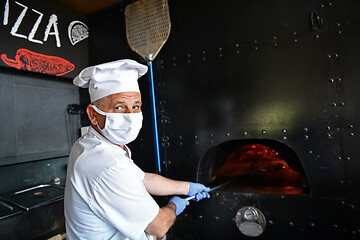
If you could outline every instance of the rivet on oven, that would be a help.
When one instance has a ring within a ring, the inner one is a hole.
[[[215,220],[218,221],[219,219],[219,217],[215,216]]]
[[[196,139],[199,137],[196,135],[193,137]]]
[[[310,225],[311,227],[315,227],[315,224],[311,222]]]
[[[332,136],[329,132],[327,135],[328,138],[332,138]]]
[[[168,163],[170,166],[172,162],[170,161],[168,161]]]
[[[287,137],[285,136],[282,138],[285,140],[287,140]]]
[[[219,196],[219,193],[215,193],[216,196]]]
[[[243,133],[244,135],[248,135],[248,133],[246,132]]]
[[[304,137],[305,140],[308,140],[309,137],[306,135]]]
[[[293,222],[289,222],[289,226],[292,226],[290,227],[294,226],[294,223]]]
[[[353,133],[348,134],[351,136],[352,136],[356,135]]]
[[[341,76],[340,78],[339,76],[337,79],[338,82],[341,82],[342,80]]]
[[[352,129],[354,126],[350,124],[348,127],[348,128]]]
[[[334,79],[333,78],[329,78],[329,82],[332,83],[334,82]]]
[[[208,143],[213,144],[215,142],[212,140]]]
[[[336,224],[333,225],[334,228],[338,228],[338,225]]]
[[[311,150],[310,149],[309,154],[312,154],[314,152]]]
[[[338,156],[338,160],[342,160],[342,157],[340,156]]]
[[[283,128],[282,133],[286,133],[287,131],[288,130],[284,129]]]
[[[340,184],[344,184],[344,181],[342,180],[340,180]]]
[[[226,133],[226,136],[230,136],[230,133]]]
[[[354,231],[352,231],[352,235],[355,235],[357,233]]]
[[[284,195],[282,195],[281,198],[284,199]]]
[[[178,145],[183,146],[183,143],[181,142],[178,143],[180,144]]]
[[[346,161],[347,159],[348,161],[352,159],[350,157],[346,157]]]
[[[201,215],[199,215],[199,219],[203,219],[203,216]]]
[[[304,132],[308,132],[308,128],[304,127]]]
[[[268,220],[268,224],[271,225],[273,224],[273,221],[272,220]]]
[[[346,104],[344,102],[340,102],[340,106],[344,106]]]
[[[188,217],[188,215],[186,214],[184,214],[184,217]]]
[[[332,106],[335,107],[336,107],[336,103],[332,103]]]
[[[267,133],[265,129],[264,131],[263,129],[262,134],[266,134]]]
[[[329,126],[327,126],[326,129],[329,130],[332,128]]]

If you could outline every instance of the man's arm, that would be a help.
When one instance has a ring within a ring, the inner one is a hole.
[[[152,195],[164,196],[167,195],[196,195],[195,201],[198,201],[204,198],[208,198],[211,196],[207,193],[202,192],[211,190],[210,189],[201,184],[188,182],[184,181],[178,181],[169,179],[157,174],[149,173],[145,173],[144,177],[143,182],[147,191]],[[189,205],[189,201],[185,199],[176,196],[171,199],[167,205],[159,209],[159,213],[146,229],[146,232],[154,236],[163,237],[169,229],[174,223],[177,215],[178,215]]]
[[[185,181],[178,181],[169,179],[157,174],[149,173],[145,173],[144,180],[143,178],[143,183],[145,186],[147,191],[152,195],[160,196],[173,195],[186,195],[189,193],[189,189],[190,187],[189,182]]]
[[[149,224],[145,230],[145,231],[151,235],[162,238],[173,224],[174,224],[176,217],[175,210],[176,212],[176,205],[173,203],[168,203],[167,205],[159,209],[159,213],[158,214],[153,221]]]

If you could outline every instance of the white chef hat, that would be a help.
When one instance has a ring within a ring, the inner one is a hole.
[[[146,73],[148,68],[144,65],[140,64],[133,60],[127,59],[122,59],[124,60],[119,60],[85,68],[80,73],[73,81],[74,85],[84,88],[89,88],[90,99],[92,103],[97,100],[115,93],[124,92],[140,92],[138,83],[138,79]]]

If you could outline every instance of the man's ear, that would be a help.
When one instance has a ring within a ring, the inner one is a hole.
[[[92,104],[89,104],[87,107],[86,111],[89,119],[92,125],[97,125],[98,123],[97,117],[96,117],[94,108],[93,108]]]

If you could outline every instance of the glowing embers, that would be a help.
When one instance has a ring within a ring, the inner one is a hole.
[[[290,168],[282,156],[281,156],[273,149],[260,144],[247,144],[238,148],[229,155],[224,163],[216,172],[214,178],[214,184],[219,184],[228,181],[233,181],[228,186],[224,187],[223,191],[262,193],[289,194],[302,194],[307,193],[307,187],[300,173]]]

